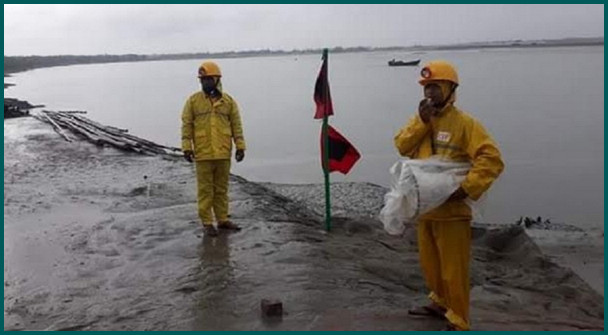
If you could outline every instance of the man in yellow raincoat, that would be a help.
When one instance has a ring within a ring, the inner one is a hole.
[[[435,156],[451,161],[471,163],[471,168],[459,189],[455,191],[445,203],[420,218],[417,224],[419,253],[421,266],[430,292],[429,296],[431,303],[427,306],[417,307],[410,310],[410,314],[442,317],[448,321],[447,330],[470,330],[469,307],[469,270],[471,246],[471,208],[463,201],[467,198],[477,201],[504,169],[504,165],[499,150],[495,142],[478,120],[454,106],[459,79],[455,69],[450,63],[443,61],[431,61],[423,67],[419,81],[424,88],[424,99],[419,103],[418,112],[394,138],[395,145],[401,155],[419,159]]]
[[[233,140],[236,146],[235,158],[238,163],[244,159],[246,146],[243,134],[241,119],[236,101],[228,94],[222,91],[221,80],[222,75],[219,67],[215,62],[206,61],[198,68],[198,77],[202,86],[202,90],[191,95],[186,102],[182,114],[182,148],[185,160],[196,163],[198,202],[198,213],[204,228],[205,234],[209,236],[218,236],[218,231],[213,224],[213,213],[217,222],[217,229],[240,230],[239,226],[228,220],[229,201],[228,196],[228,190]]]

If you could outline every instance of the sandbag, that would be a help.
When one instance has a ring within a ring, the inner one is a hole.
[[[446,201],[453,192],[457,190],[469,171],[471,165],[466,163],[447,162],[433,157],[428,159],[403,159],[395,163],[390,169],[391,179],[391,189],[385,196],[383,208],[380,213],[380,219],[386,231],[392,235],[399,235],[403,233],[406,224],[415,222],[418,217],[436,208]]]

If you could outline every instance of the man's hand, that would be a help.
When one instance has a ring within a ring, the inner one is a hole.
[[[461,188],[463,187],[459,187],[455,192],[451,194],[447,201],[458,201],[466,199],[468,196],[468,195],[464,189]]]
[[[235,158],[237,162],[241,162],[244,158],[245,157],[245,153],[244,150],[237,149],[235,154]]]
[[[184,159],[192,164],[194,155],[193,151],[189,150],[187,150],[183,152]]]
[[[418,108],[419,115],[423,122],[426,123],[430,122],[432,116],[437,114],[437,110],[433,105],[430,99],[425,99],[420,100],[419,106],[419,110]]]

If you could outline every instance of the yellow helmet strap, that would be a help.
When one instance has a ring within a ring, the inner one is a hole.
[[[452,97],[455,91],[458,86],[458,84],[454,83],[452,83],[452,87],[448,95],[444,100],[442,103],[442,107],[444,107]]]

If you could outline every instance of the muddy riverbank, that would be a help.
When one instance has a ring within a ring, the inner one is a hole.
[[[196,212],[193,166],[181,160],[128,154],[79,141],[68,143],[46,125],[32,118],[4,120],[4,330],[441,330],[443,323],[435,321],[408,318],[407,308],[425,302],[425,289],[417,259],[415,235],[411,229],[402,237],[388,236],[375,218],[385,190],[370,184],[333,184],[335,228],[329,235],[322,230],[321,212],[310,195],[316,186],[256,184],[234,175],[231,180],[231,215],[245,230],[215,238],[202,237]],[[522,227],[476,226],[472,270],[472,322],[474,330],[603,330],[603,297],[573,271],[546,255]],[[286,312],[281,320],[262,320],[259,305],[262,298],[280,298]]]

